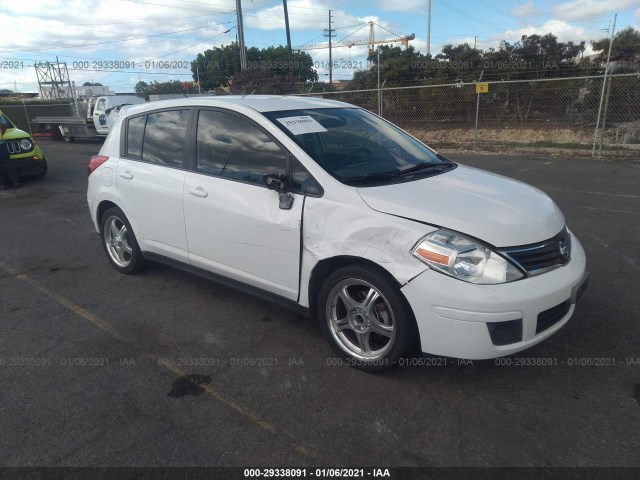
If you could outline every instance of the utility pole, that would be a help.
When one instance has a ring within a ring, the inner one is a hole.
[[[613,41],[614,41],[614,35],[617,17],[617,12],[614,16],[613,24],[613,28],[610,35],[608,35],[609,39],[609,46],[607,58],[607,62],[604,75],[600,102],[597,119],[596,127],[594,137],[594,141],[592,151],[592,157],[595,157],[595,152],[600,121],[600,117],[602,112],[603,103],[607,81],[607,77],[610,67],[610,59]]]
[[[428,10],[427,31],[427,56],[431,55],[430,54],[430,40],[431,20],[431,0],[428,0]]]
[[[246,70],[246,54],[244,40],[243,22],[241,6],[241,0],[236,0],[237,24],[238,41],[240,52],[240,62],[241,70]]]
[[[291,69],[291,55],[292,57],[291,43],[290,30],[287,4],[287,0],[283,0],[283,5],[285,24],[287,43],[287,48],[289,65],[289,69]]]
[[[329,57],[329,82],[332,86],[332,71],[333,67],[332,62],[332,38],[334,35],[335,30],[332,27],[332,19],[331,10],[329,10],[329,28],[324,30],[324,37],[328,37]]]

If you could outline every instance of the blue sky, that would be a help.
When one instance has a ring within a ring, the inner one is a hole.
[[[33,62],[59,60],[68,64],[71,78],[78,86],[87,81],[100,82],[119,92],[131,91],[138,81],[192,80],[187,62],[212,45],[228,44],[236,38],[235,0],[110,0],[92,1],[70,0],[0,0],[0,23],[3,27],[3,43],[0,47],[0,88],[28,92],[38,90]],[[500,40],[516,41],[524,34],[552,32],[563,41],[591,40],[604,37],[614,13],[618,13],[616,31],[628,26],[640,29],[640,0],[432,0],[431,51],[435,55],[445,43],[477,42],[478,48],[496,47]],[[369,20],[376,23],[376,38],[383,39],[415,33],[416,39],[411,43],[418,51],[426,52],[427,0],[288,0],[293,46],[324,42],[323,29],[328,28],[328,12],[331,8],[337,39],[367,39]],[[281,0],[242,0],[247,47],[286,44]],[[359,66],[366,58],[367,46],[334,49],[333,59],[349,61]],[[322,78],[326,78],[327,49],[309,50]],[[160,60],[182,62],[181,68],[156,68],[152,62]],[[334,79],[348,79],[353,75],[349,68],[334,69]],[[98,63],[106,61],[130,62],[122,68],[106,68]]]

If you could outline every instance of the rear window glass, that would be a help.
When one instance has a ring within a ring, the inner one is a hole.
[[[189,110],[178,110],[158,112],[148,114],[143,139],[142,160],[145,161],[171,166],[181,167],[183,163],[184,149]]]

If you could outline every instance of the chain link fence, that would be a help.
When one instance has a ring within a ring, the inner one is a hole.
[[[55,102],[49,101],[33,101],[0,103],[0,110],[14,123],[16,127],[22,130],[33,133],[34,126],[31,125],[31,119],[38,117],[69,117],[74,115],[74,110],[73,103],[68,101]]]
[[[467,83],[335,92],[308,95],[347,102],[379,114],[436,148],[456,148],[498,151],[562,152],[586,155],[617,156],[637,156],[640,152],[640,76],[635,74],[609,76],[603,89],[604,76],[488,82],[488,92],[476,93],[476,83]]]
[[[339,100],[362,107],[376,113],[405,129],[428,144],[440,149],[454,148],[509,152],[559,153],[611,157],[640,155],[640,74],[620,74],[607,77],[599,76],[487,82],[489,90],[485,93],[476,93],[477,83],[468,83],[328,92],[311,92],[303,95]],[[22,103],[0,104],[0,109],[21,129],[31,131],[30,119],[43,116],[73,116],[73,104],[67,103],[29,101]]]

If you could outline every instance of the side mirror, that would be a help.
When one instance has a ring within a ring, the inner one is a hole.
[[[277,191],[279,195],[279,209],[288,210],[292,208],[294,197],[290,193],[286,192],[287,186],[286,177],[279,174],[269,174],[262,177],[268,189]]]
[[[286,182],[284,178],[279,174],[268,174],[263,177],[263,179],[268,189],[273,190],[280,192],[284,192],[286,189]]]

